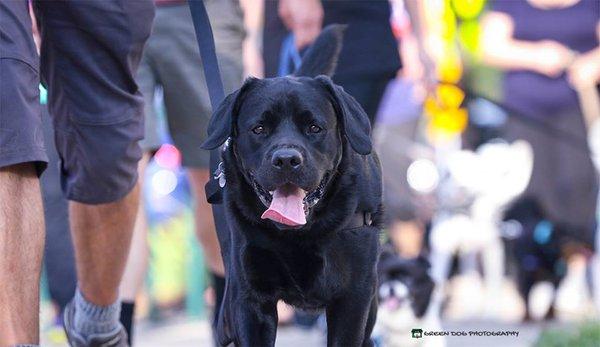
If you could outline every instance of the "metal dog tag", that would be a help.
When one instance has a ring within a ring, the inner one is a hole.
[[[222,189],[225,186],[226,182],[225,174],[224,171],[223,166],[223,162],[221,162],[218,164],[218,168],[215,170],[214,175],[214,179],[218,180],[219,185]]]
[[[220,173],[222,174],[220,175],[218,181],[219,179],[219,185],[222,189],[224,187],[226,183],[226,179],[224,173]]]

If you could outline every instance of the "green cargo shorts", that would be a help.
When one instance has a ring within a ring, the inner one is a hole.
[[[191,16],[186,2],[167,5],[157,6],[153,31],[147,43],[137,75],[137,81],[146,101],[145,139],[139,143],[145,151],[156,150],[164,141],[160,134],[160,112],[156,112],[155,91],[162,89],[166,119],[170,136],[175,146],[182,152],[182,166],[197,168],[209,168],[209,152],[199,148],[206,137],[206,130],[211,113],[211,107]],[[210,0],[205,2],[214,33],[221,75],[226,93],[230,93],[241,86],[243,75],[242,52],[242,43],[245,35],[242,12],[237,0]]]

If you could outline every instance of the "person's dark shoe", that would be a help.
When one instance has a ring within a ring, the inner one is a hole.
[[[74,331],[73,326],[73,319],[75,311],[75,307],[73,301],[72,301],[65,307],[63,320],[63,324],[70,347],[129,347],[128,342],[127,333],[121,324],[118,329],[113,332],[105,334],[97,334],[89,336],[86,339]]]

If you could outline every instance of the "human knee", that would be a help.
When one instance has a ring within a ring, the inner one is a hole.
[[[6,166],[4,167],[0,167],[0,177],[4,176],[8,179],[9,177],[16,180],[17,179],[31,177],[37,177],[36,172],[36,168],[35,163],[31,162],[27,162],[26,163],[22,163]]]

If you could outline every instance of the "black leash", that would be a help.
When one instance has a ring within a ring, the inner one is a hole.
[[[213,112],[219,105],[224,98],[224,90],[221,78],[217,59],[214,39],[208,15],[206,9],[202,0],[188,0],[197,40],[207,85]]]
[[[195,30],[198,45],[213,112],[216,110],[224,98],[224,90],[219,69],[214,39],[210,22],[203,0],[188,0],[190,10]],[[217,178],[211,177],[205,188],[207,201],[213,204],[220,204],[222,201],[222,192]],[[210,159],[210,173],[215,172],[219,169],[220,157],[219,149],[211,150]],[[213,213],[218,229],[220,225],[225,225],[225,220],[218,221],[220,214],[222,217],[222,211],[216,211],[213,206]]]
[[[197,40],[213,112],[216,110],[224,98],[224,90],[220,75],[213,34],[207,12],[203,0],[188,0]],[[212,211],[218,238],[221,248],[226,248],[228,243],[229,227],[226,219],[224,207],[222,203],[222,192],[217,179],[211,177],[205,187],[207,201],[213,204]],[[215,172],[217,169],[221,160],[221,154],[219,149],[211,150],[210,157],[210,173]],[[216,327],[216,319],[212,324]]]

